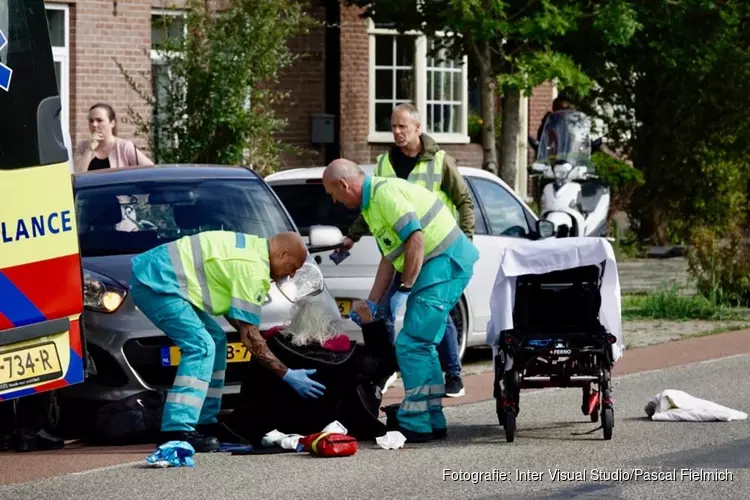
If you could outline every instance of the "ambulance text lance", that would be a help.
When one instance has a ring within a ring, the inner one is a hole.
[[[61,232],[67,232],[72,230],[71,217],[71,210],[65,210],[60,212],[53,212],[49,214],[29,217],[8,221],[0,221],[0,237],[3,244],[34,238],[57,234]]]

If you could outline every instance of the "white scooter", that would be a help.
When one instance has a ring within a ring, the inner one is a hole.
[[[591,119],[583,113],[573,110],[562,110],[550,114],[545,122],[542,136],[537,147],[537,158],[532,166],[532,170],[541,173],[543,178],[554,180],[543,188],[540,206],[541,218],[554,223],[557,237],[582,236],[605,237],[607,230],[607,217],[610,201],[610,189],[592,172],[591,149],[597,150],[601,145],[601,138],[592,143],[590,139]]]

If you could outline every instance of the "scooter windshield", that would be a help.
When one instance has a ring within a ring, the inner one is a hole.
[[[539,145],[537,157],[537,162],[553,165],[563,162],[569,162],[573,167],[583,165],[588,167],[591,163],[591,141],[590,137],[591,121],[587,115],[581,112],[572,110],[562,110],[550,114],[545,121],[544,130]]]

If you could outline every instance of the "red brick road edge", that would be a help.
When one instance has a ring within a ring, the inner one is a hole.
[[[64,450],[35,453],[0,453],[0,485],[22,482],[143,460],[154,450],[153,445],[117,447],[92,447],[70,444]],[[664,368],[740,354],[750,353],[750,330],[688,339],[635,349],[627,350],[622,359],[617,362],[614,372],[615,376]],[[492,399],[492,374],[487,372],[481,374],[466,376],[464,380],[466,395],[460,398],[445,398],[444,405],[449,406],[473,403]],[[388,391],[383,401],[384,405],[400,402],[403,396],[402,388],[395,388]]]

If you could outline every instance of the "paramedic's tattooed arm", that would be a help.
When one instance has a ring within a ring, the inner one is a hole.
[[[239,330],[242,343],[246,346],[259,362],[271,370],[281,378],[285,375],[288,369],[270,350],[267,345],[261,334],[256,326],[250,324],[239,322]]]

